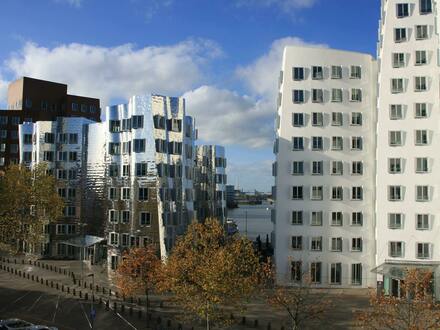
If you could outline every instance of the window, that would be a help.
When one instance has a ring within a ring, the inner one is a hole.
[[[291,224],[294,225],[302,225],[303,223],[303,211],[292,211],[291,216]]]
[[[334,200],[343,200],[343,187],[339,187],[341,186],[337,187],[332,187],[332,194],[331,199]]]
[[[409,16],[409,5],[406,3],[400,3],[395,6],[397,7],[396,9],[397,13],[396,14],[398,18],[401,18]]]
[[[332,96],[331,101],[334,102],[342,102],[343,98],[342,91],[342,89],[334,89],[333,87],[332,92]]]
[[[303,198],[303,187],[301,186],[293,186],[292,189],[292,199],[297,200],[302,200]]]
[[[333,284],[341,284],[342,272],[342,267],[341,263],[331,263],[330,268],[330,283]]]
[[[362,113],[357,112],[353,112],[351,115],[351,125],[356,126],[361,126],[362,124]]]
[[[72,162],[73,162],[78,160],[77,153],[78,152],[69,152],[69,161]]]
[[[14,130],[12,131],[10,131],[10,138],[14,140],[18,140],[19,139],[18,136],[18,131]]]
[[[53,144],[55,141],[55,134],[51,133],[45,133],[44,136],[44,142],[49,144]]]
[[[415,103],[415,118],[426,118],[427,116],[427,104],[425,103]]]
[[[310,274],[311,282],[314,283],[321,283],[321,277],[322,267],[322,263],[320,262],[312,262],[310,268]]]
[[[389,134],[389,145],[392,146],[401,146],[402,144],[402,132],[400,131],[390,131]]]
[[[74,188],[68,188],[67,191],[67,197],[71,199],[74,199],[76,196],[76,189]]]
[[[403,242],[399,241],[395,241],[393,242],[389,242],[389,256],[392,257],[403,257]]]
[[[353,102],[361,102],[362,100],[362,90],[360,89],[351,89],[351,99],[349,99]]]
[[[68,134],[66,133],[61,133],[59,134],[58,135],[58,140],[57,140],[59,143],[66,144],[68,139]]]
[[[109,120],[109,131],[112,133],[117,133],[121,131],[121,122],[118,120]]]
[[[363,141],[362,137],[352,137],[351,141],[352,141],[351,145],[351,149],[354,150],[362,150],[363,148]]]
[[[292,236],[292,249],[297,250],[302,250],[302,236]]]
[[[320,112],[313,112],[312,115],[312,126],[323,126],[323,114]]]
[[[6,116],[0,116],[0,125],[4,125],[4,126],[8,124],[8,117]]]
[[[154,128],[159,129],[165,129],[166,124],[165,123],[165,118],[162,116],[158,115],[154,115],[153,118]]]
[[[145,139],[133,139],[133,152],[137,153],[144,152],[145,152]]]
[[[336,252],[341,252],[342,250],[342,238],[340,237],[336,237],[338,238],[331,238],[331,251]]]
[[[18,148],[19,150],[18,144],[10,144],[10,153],[14,154],[17,153],[18,153]]]
[[[402,42],[406,41],[407,36],[406,35],[406,29],[404,28],[395,28],[394,31],[394,38],[395,42]]]
[[[323,101],[323,90],[321,89],[312,89],[312,102],[317,103],[322,103]]]
[[[341,161],[332,161],[331,164],[331,174],[334,175],[343,175],[343,162]]]
[[[128,246],[130,241],[130,235],[126,233],[122,233],[124,234],[121,234],[122,238],[121,242],[121,246]]]
[[[292,164],[292,174],[295,175],[303,175],[304,173],[304,162],[302,161],[293,161]]]
[[[321,186],[312,186],[311,189],[311,199],[314,200],[322,200],[323,198],[323,187]]]
[[[145,226],[150,226],[151,224],[151,214],[148,212],[140,212],[139,224]]]
[[[119,234],[114,232],[111,232],[110,235],[110,245],[118,245],[119,243]]]
[[[402,229],[403,225],[403,215],[400,213],[389,213],[388,216],[388,228],[391,229]]]
[[[57,160],[60,161],[67,161],[67,155],[68,155],[66,151],[59,151],[57,154]]]
[[[4,157],[0,157],[0,166],[4,166],[5,164],[5,158]]]
[[[293,126],[295,127],[299,127],[304,126],[304,114],[302,113],[293,113]]]
[[[76,133],[73,133],[69,134],[69,144],[78,144],[78,134]]]
[[[67,179],[67,172],[66,170],[58,169],[56,173],[57,173],[57,179],[59,180],[63,180]]]
[[[352,240],[351,251],[356,252],[361,252],[362,250],[362,238],[358,238],[360,237],[356,238],[352,238]]]
[[[393,68],[401,68],[405,66],[405,54],[403,53],[393,53],[392,56],[392,60]]]
[[[134,115],[136,116],[132,116],[132,128],[134,129],[143,128],[144,118],[144,116],[142,115]]]
[[[322,226],[323,221],[323,212],[321,211],[312,211],[311,214],[311,226]]]
[[[146,176],[147,174],[148,168],[148,164],[146,163],[136,163],[135,166],[136,176]]]
[[[28,145],[32,144],[32,134],[24,134],[24,144]]]
[[[119,168],[117,164],[110,164],[109,167],[109,176],[112,177],[117,177],[119,174]]]
[[[0,146],[0,152],[5,152],[6,148],[6,144],[5,143],[1,143]]]
[[[428,37],[428,26],[426,25],[416,25],[416,40],[420,40],[427,39]]]
[[[321,137],[313,136],[312,139],[312,150],[318,151],[323,149],[323,138]]]
[[[118,221],[118,212],[115,210],[109,210],[108,216],[109,222],[113,223],[117,223]]]
[[[355,79],[361,79],[362,74],[362,70],[360,66],[351,66],[350,71],[350,78]]]
[[[390,158],[388,159],[389,169],[389,173],[394,174],[398,174],[402,173],[401,158]]]
[[[14,125],[19,125],[20,123],[20,117],[13,116],[12,118],[11,116],[11,124]]]
[[[356,187],[352,187],[352,200],[362,200],[363,198],[363,187],[355,186]]]
[[[127,141],[129,142],[122,142],[122,154],[131,154],[131,141]]]
[[[415,52],[415,65],[423,65],[427,64],[427,55],[426,51],[422,50],[420,50]]]
[[[0,138],[2,139],[6,139],[7,137],[7,132],[9,131],[5,130],[0,130]]]
[[[352,264],[351,271],[351,281],[352,285],[361,285],[362,283],[362,264],[360,263],[356,263],[358,264]]]
[[[388,197],[389,201],[399,201],[403,200],[402,191],[402,187],[400,186],[388,186]]]
[[[421,202],[425,202],[429,201],[429,186],[424,185],[422,186],[418,186],[420,185],[416,186],[416,201]]]
[[[312,237],[311,240],[311,250],[314,251],[322,251],[322,237]]]
[[[416,173],[428,173],[428,158],[424,157],[420,157],[416,158]]]
[[[332,66],[331,69],[331,78],[334,79],[341,79],[342,77],[342,67],[340,66]]]
[[[428,134],[427,130],[416,130],[415,133],[415,145],[427,145],[428,143]]]
[[[52,151],[44,151],[43,154],[43,160],[46,161],[50,161],[50,162],[54,161],[54,152]]]
[[[111,186],[108,190],[108,199],[113,200],[117,199],[117,192],[116,188],[112,187]]]
[[[395,120],[402,119],[403,118],[402,105],[400,104],[391,104],[390,107],[390,118],[391,120]]]
[[[420,0],[420,14],[428,14],[432,12],[432,4],[431,0]]]
[[[342,226],[343,224],[343,213],[341,212],[332,212],[331,215],[331,226]]]
[[[130,198],[130,188],[123,187],[121,190],[121,199],[124,200],[129,200]]]
[[[343,117],[341,112],[332,112],[332,126],[341,126],[343,123]]]
[[[363,213],[361,212],[352,212],[351,223],[352,226],[362,226],[363,224]]]
[[[64,198],[66,197],[66,188],[58,188],[58,193],[59,197]]]
[[[312,79],[323,79],[323,68],[320,66],[312,66]]]
[[[302,262],[300,261],[292,261],[291,264],[291,280],[295,282],[300,282],[302,278]]]
[[[32,152],[23,152],[23,161],[26,162],[31,162],[32,160]],[[0,153],[2,150],[1,151],[3,145],[4,147],[4,144],[0,145]]]
[[[148,194],[148,188],[144,187],[140,187],[138,191],[138,200],[141,201],[147,201],[149,197]]]
[[[332,150],[343,150],[343,138],[340,136],[333,136],[332,139]]]
[[[300,151],[304,150],[304,141],[303,137],[293,137],[293,151]]]
[[[417,243],[417,258],[420,259],[430,259],[430,244],[428,243]]]
[[[429,214],[416,214],[416,226],[417,230],[429,230],[430,226],[429,219]]]
[[[293,79],[296,80],[304,80],[304,68],[302,67],[294,67],[293,70]]]
[[[322,175],[323,173],[323,162],[321,161],[313,161],[312,164],[312,169],[311,174],[314,175]]]
[[[304,90],[293,90],[293,102],[296,103],[304,103]]]
[[[362,161],[353,161],[352,164],[352,170],[351,174],[354,175],[362,175],[363,173],[363,165]]]
[[[401,93],[404,91],[403,80],[402,78],[395,78],[391,79],[391,92],[394,93]]]
[[[109,154],[112,155],[120,155],[121,150],[120,149],[120,143],[109,142]]]
[[[414,90],[417,92],[426,91],[427,89],[427,84],[426,77],[415,77],[415,85]]]

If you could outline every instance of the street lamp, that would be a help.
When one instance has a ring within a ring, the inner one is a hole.
[[[94,281],[94,273],[90,273],[92,274],[88,274],[87,277],[92,277],[92,295],[91,308],[90,312],[91,322],[91,327],[93,330],[94,326],[94,320],[96,316],[96,312],[94,308],[94,286],[95,288]]]

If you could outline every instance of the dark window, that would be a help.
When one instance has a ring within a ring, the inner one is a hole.
[[[132,116],[132,128],[134,129],[143,128],[144,118],[144,116],[140,115],[136,115],[138,116]]]
[[[142,188],[139,188],[138,200],[141,201],[147,201],[148,199],[148,188],[144,187],[140,187]]]
[[[133,150],[136,153],[145,152],[145,139],[134,139],[133,142],[134,145]]]

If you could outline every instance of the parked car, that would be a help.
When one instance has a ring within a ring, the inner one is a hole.
[[[55,327],[51,327],[43,325],[35,325],[29,322],[23,320],[17,319],[7,319],[5,320],[0,320],[0,330],[11,330],[9,329],[18,330],[57,330],[59,329]]]

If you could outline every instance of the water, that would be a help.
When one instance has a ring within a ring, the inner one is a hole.
[[[252,240],[256,239],[259,234],[263,243],[266,239],[266,235],[269,235],[269,240],[273,229],[273,225],[271,221],[271,210],[273,206],[266,202],[262,202],[264,203],[260,205],[239,205],[239,208],[233,209],[228,210],[228,218],[232,219],[236,222],[239,231],[242,235],[246,235],[246,216],[247,218],[247,237]]]

